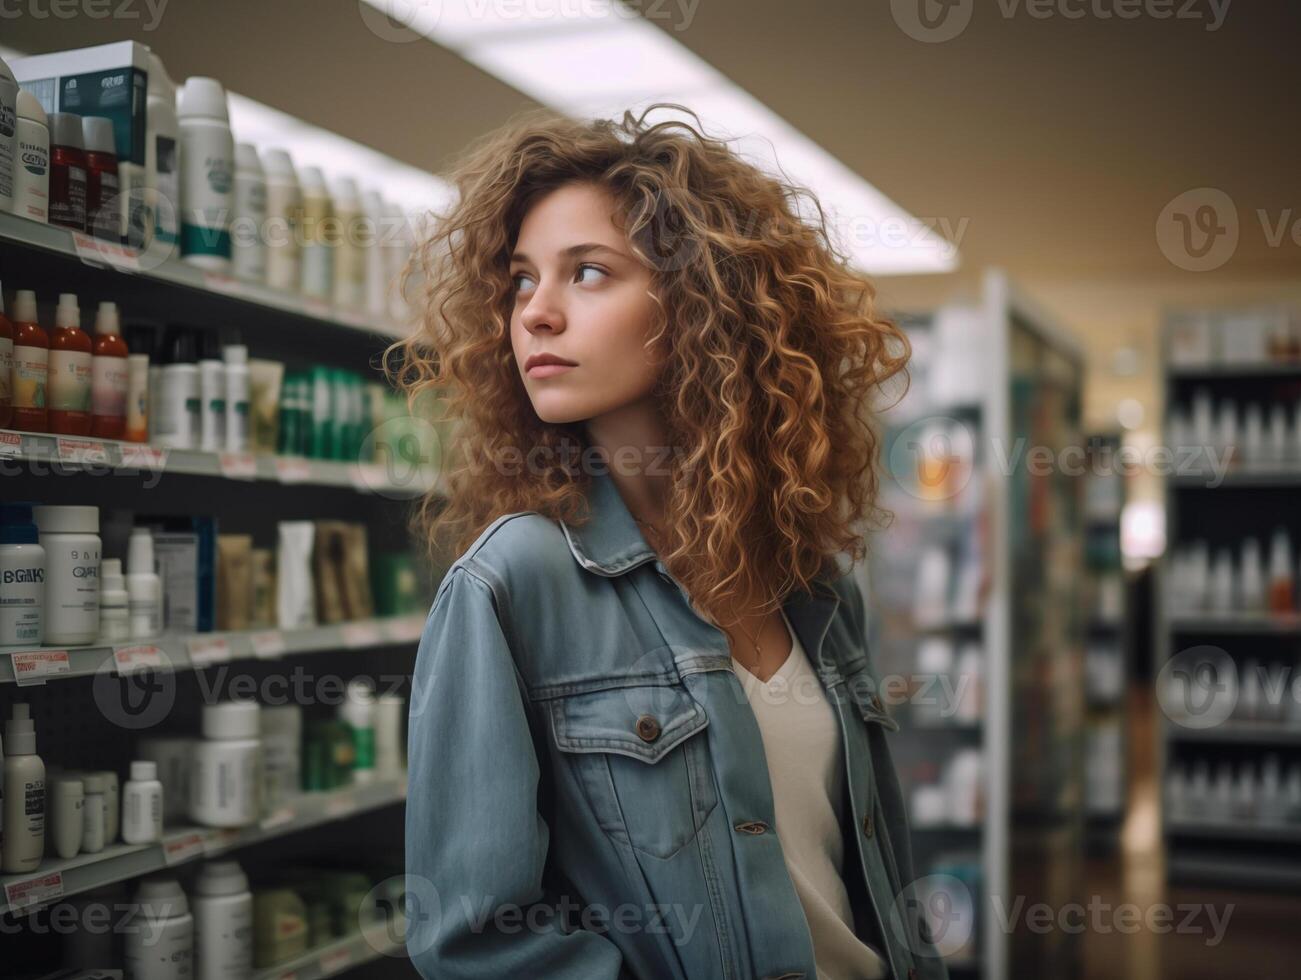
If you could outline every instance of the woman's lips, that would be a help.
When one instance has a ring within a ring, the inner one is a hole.
[[[553,376],[572,369],[575,365],[549,363],[545,364],[536,365],[529,369],[527,373],[529,377],[536,378],[545,378]]]

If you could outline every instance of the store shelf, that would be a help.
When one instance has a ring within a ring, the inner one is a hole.
[[[1174,836],[1211,839],[1271,842],[1301,843],[1301,823],[1281,824],[1271,824],[1244,820],[1239,822],[1224,822],[1178,821],[1172,820],[1167,823],[1167,831]]]
[[[260,480],[285,484],[350,488],[356,491],[402,499],[418,497],[437,486],[437,478],[426,472],[391,472],[382,464],[310,459],[301,457],[251,453],[219,453],[165,448],[123,441],[49,435],[0,429],[0,459],[62,467],[94,473],[111,472],[172,473],[244,481]]]
[[[1168,365],[1167,370],[1170,378],[1180,380],[1202,380],[1235,379],[1246,377],[1256,378],[1301,376],[1301,361],[1283,361],[1277,362],[1204,365]]]
[[[392,940],[392,935],[401,935],[405,928],[400,920],[388,926],[375,926],[307,952],[303,955],[254,973],[251,980],[318,980],[338,974],[352,968],[387,957],[401,956],[405,947],[403,942]]]
[[[236,830],[221,830],[200,827],[168,829],[161,842],[143,845],[114,844],[97,853],[80,855],[68,860],[45,861],[36,872],[0,876],[4,892],[0,913],[32,909],[64,897],[116,882],[164,870],[175,865],[228,852],[348,818],[354,815],[403,802],[406,796],[406,777],[377,781],[328,792],[301,794],[261,820],[260,824]]]
[[[1224,855],[1193,851],[1172,853],[1167,859],[1168,875],[1171,881],[1258,889],[1262,888],[1283,889],[1293,894],[1301,889],[1301,862],[1271,858],[1254,858],[1237,853]]]
[[[1262,465],[1231,469],[1221,476],[1210,470],[1176,473],[1171,478],[1171,485],[1181,489],[1199,489],[1214,490],[1224,488],[1278,488],[1301,487],[1301,466],[1270,466]]]
[[[1175,633],[1264,635],[1287,636],[1292,635],[1301,636],[1301,615],[1277,616],[1258,614],[1222,614],[1207,616],[1173,616],[1168,621],[1168,626]]]
[[[1301,723],[1290,724],[1253,722],[1234,722],[1205,728],[1191,728],[1176,724],[1169,725],[1166,729],[1167,738],[1173,741],[1225,744],[1301,746]]]
[[[294,630],[271,629],[162,636],[155,639],[71,648],[51,647],[34,648],[0,647],[0,683],[34,684],[84,677],[107,671],[125,673],[145,668],[176,671],[202,668],[228,662],[253,659],[268,660],[294,655],[344,649],[372,649],[380,646],[413,643],[419,639],[425,620],[424,613],[405,616],[377,618]]]
[[[56,226],[32,221],[7,213],[0,213],[0,244],[9,244],[111,270],[169,287],[221,297],[314,322],[392,338],[404,337],[410,330],[388,320],[376,321],[363,311],[348,309],[227,276],[203,271],[176,258],[160,259],[148,253],[141,254]]]

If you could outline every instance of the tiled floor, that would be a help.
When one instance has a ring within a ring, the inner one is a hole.
[[[1272,892],[1250,892],[1166,885],[1161,847],[1158,785],[1155,768],[1154,702],[1149,689],[1131,692],[1131,802],[1115,857],[1089,860],[1087,886],[1089,894],[1110,909],[1129,902],[1146,911],[1163,905],[1173,909],[1162,933],[1144,928],[1122,932],[1116,929],[1090,930],[1085,943],[1085,977],[1089,980],[1279,980],[1301,978],[1301,896]]]

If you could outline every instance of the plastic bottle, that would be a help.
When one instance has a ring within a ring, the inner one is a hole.
[[[365,222],[365,231],[363,239],[364,292],[365,296],[364,305],[366,312],[379,321],[388,317],[387,303],[387,290],[388,286],[386,262],[381,242],[386,219],[384,201],[380,191],[370,188],[362,196],[362,210]]]
[[[15,296],[13,316],[13,341],[11,398],[12,402],[11,426],[16,429],[35,432],[49,432],[47,399],[48,381],[49,343],[47,334],[37,321],[37,306],[34,292],[20,289]]]
[[[187,980],[193,975],[194,923],[186,896],[176,879],[162,876],[152,876],[142,880],[135,894],[136,910],[126,927],[125,956],[126,976],[134,980]]]
[[[386,202],[385,224],[380,235],[379,246],[385,252],[389,287],[387,294],[390,318],[400,323],[406,322],[410,315],[410,310],[402,291],[396,287],[400,280],[400,276],[412,255],[413,235],[410,224],[400,205],[394,202]]]
[[[161,580],[155,569],[152,533],[146,528],[133,528],[128,543],[128,558],[126,584],[128,599],[129,639],[153,638],[162,632],[162,593]]]
[[[89,774],[102,778],[104,789],[104,836],[106,844],[112,844],[117,840],[120,829],[121,806],[119,777],[115,770],[102,770]]]
[[[106,781],[102,774],[81,774],[84,791],[83,816],[83,833],[80,851],[87,853],[97,853],[103,850],[106,840],[107,804],[107,792]]]
[[[195,336],[187,327],[170,327],[164,339],[162,364],[151,419],[152,441],[160,446],[178,449],[194,449],[198,446],[200,418],[200,385]]]
[[[350,309],[359,309],[364,305],[365,271],[364,230],[362,226],[362,208],[356,181],[348,176],[334,182],[333,197],[337,230],[334,251],[333,297],[335,305]]]
[[[151,52],[147,88],[146,136],[146,181],[148,209],[153,218],[152,246],[168,254],[178,242],[180,206],[180,149],[179,126],[176,108],[176,90],[160,59]]]
[[[37,222],[47,223],[49,219],[50,139],[47,116],[38,99],[27,90],[20,90],[17,99],[17,132],[13,204],[12,209],[15,214]]]
[[[195,980],[248,980],[253,970],[253,899],[245,873],[235,860],[205,863],[196,878],[192,905],[195,924]]]
[[[300,235],[302,200],[298,177],[291,158],[284,149],[268,149],[262,157],[267,189],[267,223],[265,236],[267,251],[267,284],[273,288],[295,293],[300,289]]]
[[[219,452],[225,448],[226,396],[226,373],[219,338],[215,329],[208,328],[200,331],[200,358],[198,363],[200,394],[200,430],[199,449],[209,452]]]
[[[16,105],[19,87],[12,73],[4,61],[0,58],[0,210],[12,210],[14,198],[14,175],[16,155]]]
[[[127,441],[139,443],[147,442],[149,438],[149,385],[151,360],[155,343],[155,332],[146,326],[127,327],[126,340],[128,350],[127,363],[127,388],[125,405],[126,413],[124,437]]]
[[[100,614],[100,640],[106,642],[124,641],[130,639],[129,618],[129,599],[122,571],[121,560],[116,558],[102,559],[101,568]]]
[[[179,94],[178,113],[181,147],[180,193],[181,201],[181,253],[183,260],[212,271],[225,272],[230,268],[232,251],[230,229],[234,198],[235,147],[230,128],[226,97],[220,82],[211,78],[195,76],[187,79]]]
[[[39,543],[37,527],[33,520],[31,503],[0,503],[0,646],[24,645],[39,646],[43,641],[43,623],[45,596],[45,550]]]
[[[56,434],[83,436],[90,434],[91,423],[92,344],[90,338],[80,327],[80,312],[76,296],[71,293],[62,293],[56,311],[55,330],[50,339],[49,368],[49,431]]]
[[[4,742],[4,833],[0,859],[0,869],[7,873],[30,872],[38,867],[44,852],[45,822],[45,765],[36,752],[35,730],[28,703],[13,704],[11,719],[5,723]]]
[[[340,707],[340,719],[348,726],[352,739],[354,754],[352,777],[354,782],[363,783],[373,781],[375,774],[375,700],[372,688],[362,680],[352,680],[347,684],[345,701]]]
[[[87,116],[82,118],[83,141],[86,157],[86,220],[88,232],[101,239],[120,243],[123,239],[122,216],[125,212],[122,206],[113,122],[109,118]]]
[[[81,779],[64,774],[56,778],[47,771],[47,837],[55,854],[65,860],[74,857],[80,852],[84,831],[84,784]]]
[[[91,434],[97,437],[121,440],[125,434],[128,381],[128,345],[119,333],[119,315],[115,302],[100,302],[97,313],[93,349],[91,385],[92,420]]]
[[[156,764],[151,761],[132,761],[130,768],[130,777],[123,788],[122,799],[121,831],[123,842],[130,844],[143,844],[161,840],[163,824],[163,787],[157,776]]]
[[[304,296],[328,302],[333,297],[333,247],[336,225],[333,213],[333,203],[327,189],[323,173],[319,168],[310,166],[299,171],[303,207],[300,239],[302,244],[301,255],[301,278],[300,289]]]
[[[2,289],[0,289],[0,428],[9,428],[12,420],[12,383],[14,336],[14,327],[5,315]]]
[[[202,713],[202,738],[195,746],[189,782],[189,817],[204,826],[223,828],[243,827],[255,823],[260,814],[260,730],[259,707],[255,701],[233,700],[204,706]]]
[[[48,115],[48,125],[50,136],[50,189],[49,222],[53,224],[84,232],[86,228],[87,173],[80,117],[73,113],[55,112]]]
[[[302,707],[296,703],[271,707],[263,706],[260,711],[260,735],[262,742],[263,761],[262,808],[264,814],[269,814],[298,792],[301,784],[302,722]]]
[[[250,377],[247,347],[241,344],[232,344],[221,348],[225,369],[226,394],[225,399],[225,449],[230,452],[247,452],[250,446],[249,422],[250,418]]]
[[[61,646],[92,643],[99,633],[99,594],[100,548],[98,509],[94,506],[70,505],[39,505],[32,508],[46,556],[46,604],[44,634],[44,643]]]
[[[405,700],[399,695],[387,693],[377,697],[375,717],[375,761],[377,775],[383,778],[397,777],[403,771],[401,734],[405,727],[404,710]]]
[[[234,221],[232,228],[232,271],[237,277],[257,283],[265,283],[267,274],[265,238],[267,218],[267,181],[255,147],[248,143],[238,143],[235,150],[236,168],[235,172]]]

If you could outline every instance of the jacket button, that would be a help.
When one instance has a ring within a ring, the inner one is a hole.
[[[659,723],[652,715],[642,715],[637,719],[636,726],[636,731],[640,738],[647,742],[653,742],[659,737],[661,730]]]
[[[872,814],[868,813],[863,819],[862,826],[863,833],[869,838],[873,836],[873,823]]]
[[[742,821],[734,825],[734,829],[740,832],[755,835],[766,833],[767,828],[767,824],[762,821]]]

